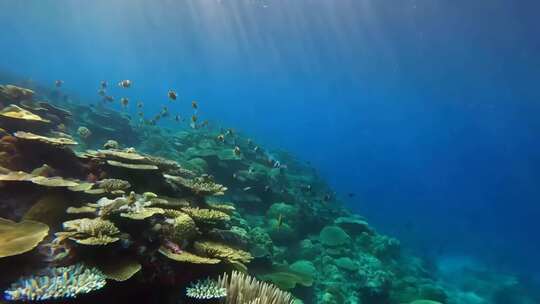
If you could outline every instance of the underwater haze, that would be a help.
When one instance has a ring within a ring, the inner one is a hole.
[[[468,1],[416,0],[394,1],[358,0],[96,0],[92,1],[42,0],[0,0],[0,73],[12,74],[54,90],[54,80],[63,80],[62,91],[85,104],[96,105],[101,99],[96,93],[100,80],[106,80],[118,92],[117,82],[128,78],[133,84],[127,93],[131,104],[127,111],[118,103],[110,107],[136,116],[135,100],[141,100],[151,116],[165,105],[189,119],[190,100],[198,100],[200,116],[228,127],[270,148],[288,151],[313,168],[331,185],[339,202],[368,219],[377,230],[397,238],[405,250],[428,261],[451,285],[453,267],[480,269],[518,277],[531,291],[540,286],[540,111],[540,21],[538,17],[540,3],[533,1],[488,0]],[[177,90],[178,100],[171,104],[166,96],[169,89]],[[161,122],[162,127],[175,129],[174,121]]]

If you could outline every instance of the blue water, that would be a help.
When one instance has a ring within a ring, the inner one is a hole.
[[[179,91],[181,101],[170,107],[172,112],[190,113],[190,99],[199,101],[201,116],[231,126],[267,145],[287,149],[315,165],[347,204],[370,219],[378,229],[400,238],[404,246],[432,259],[443,255],[470,255],[496,268],[534,277],[540,272],[539,260],[540,176],[540,22],[537,15],[540,6],[536,1],[482,0],[475,1],[275,0],[240,0],[144,1],[140,0],[54,1],[4,1],[0,1],[0,69],[22,75],[40,83],[52,83],[57,79],[66,80],[63,89],[95,103],[99,80],[131,79],[134,85],[128,96],[134,101],[140,99],[157,113],[167,102],[166,92],[170,87]],[[112,93],[121,98],[119,88]]]

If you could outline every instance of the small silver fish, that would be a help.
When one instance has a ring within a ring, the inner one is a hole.
[[[243,191],[248,191],[252,189],[253,188],[249,186],[244,188],[243,187]]]
[[[55,86],[57,87],[61,87],[63,85],[64,81],[62,80],[56,80],[55,82]]]

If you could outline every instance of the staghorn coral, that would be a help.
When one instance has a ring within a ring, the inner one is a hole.
[[[48,226],[42,223],[29,220],[25,220],[18,223],[6,219],[0,218],[0,258],[21,254],[29,251],[36,247],[48,234],[49,228]]]
[[[97,218],[95,219],[83,218],[64,222],[63,227],[65,231],[56,233],[57,240],[55,241],[60,242],[68,238],[80,244],[87,245],[106,245],[118,241],[120,232],[118,228],[110,221]]]
[[[193,207],[186,207],[180,209],[187,214],[197,222],[214,224],[217,223],[230,220],[230,216],[220,211],[208,209],[204,209]]]
[[[227,296],[227,288],[220,286],[218,282],[214,280],[208,278],[204,280],[199,280],[190,284],[186,289],[186,293],[187,297],[196,299],[201,300],[220,299]]]
[[[100,271],[95,268],[90,268],[82,264],[76,264],[67,267],[49,268],[45,274],[34,276],[23,277],[11,285],[10,288],[4,291],[5,298],[8,300],[19,301],[38,301],[60,299],[71,298],[75,298],[79,295],[86,294],[102,288],[106,285],[106,281],[105,277]]]
[[[193,245],[196,253],[214,258],[217,258],[232,264],[238,264],[249,263],[253,258],[250,253],[239,249],[237,249],[221,243],[210,241],[197,241]]]
[[[259,281],[251,276],[235,271],[233,271],[231,275],[225,274],[218,279],[219,285],[227,290],[227,297],[224,302],[226,304],[293,304],[293,299],[290,293],[281,290],[274,285]]]

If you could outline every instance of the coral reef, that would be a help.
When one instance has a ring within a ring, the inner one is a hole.
[[[27,269],[15,269],[0,263],[0,285],[6,288],[6,298],[10,300],[36,300],[74,297],[102,288],[127,287],[118,292],[141,289],[157,297],[160,303],[178,302],[186,289],[188,301],[222,300],[229,304],[298,302],[331,304],[458,303],[460,295],[436,279],[419,260],[403,253],[398,240],[378,233],[365,218],[349,212],[312,168],[284,151],[271,151],[231,129],[217,128],[195,121],[188,129],[169,130],[143,120],[142,124],[103,106],[92,107],[51,97],[53,93],[7,85],[0,88],[0,112],[0,253],[3,262],[19,258]],[[25,277],[10,287],[5,282],[44,265],[57,266],[31,277]],[[217,281],[204,279],[222,274]],[[117,282],[105,286],[106,278]],[[164,287],[149,291],[145,286]]]

